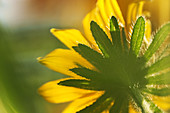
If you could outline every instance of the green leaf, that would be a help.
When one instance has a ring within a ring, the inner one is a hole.
[[[94,38],[98,46],[102,52],[104,56],[105,57],[109,57],[110,51],[111,46],[112,48],[112,44],[110,40],[106,34],[99,26],[96,22],[92,21],[91,20],[90,26],[91,24],[91,31]]]
[[[149,70],[148,71],[148,72],[146,73],[151,74],[161,71],[165,69],[170,68],[170,56],[166,56],[168,57],[165,57],[158,61],[149,67],[145,69]]]
[[[87,46],[82,44],[78,44],[78,46],[73,46],[72,48],[77,52],[83,57],[87,60],[92,64],[97,67],[100,66],[97,64],[101,64],[103,60],[103,56],[101,54]]]
[[[113,44],[116,48],[120,48],[120,51],[122,47],[121,42],[120,31],[119,26],[117,20],[113,15],[112,18],[110,20],[110,31],[112,39]]]
[[[166,38],[170,32],[170,23],[169,23],[165,25],[161,28],[160,29],[156,34],[154,37],[154,38],[151,44],[145,53],[143,57],[148,61],[152,56],[158,49],[163,42]]]
[[[77,74],[78,75],[79,75],[88,79],[93,79],[96,77],[94,76],[99,76],[99,73],[95,71],[82,67],[83,68],[74,68],[69,70]]]
[[[143,17],[139,17],[137,20],[135,25],[133,31],[131,39],[130,53],[132,54],[136,54],[134,55],[138,56],[141,45],[143,40],[145,29],[145,21]]]
[[[159,88],[161,89],[155,88],[149,88],[142,90],[145,92],[158,96],[169,96],[170,94],[170,88],[166,87],[168,88]]]
[[[129,51],[128,44],[125,32],[124,28],[122,28],[122,33],[123,45],[124,48],[123,48],[125,52],[128,52]]]
[[[148,77],[147,80],[148,83],[146,84],[151,85],[166,85],[170,84],[170,72],[166,72],[168,73],[164,73],[159,75]]]
[[[58,85],[61,85],[66,86],[79,88],[83,89],[92,90],[98,90],[100,89],[96,89],[96,88],[92,83],[91,81],[79,79],[68,79],[70,80],[65,80],[58,83]]]
[[[113,101],[113,98],[111,97],[109,97],[105,94],[104,94],[95,101],[97,102],[95,102],[91,105],[82,110],[81,110],[78,112],[76,113],[101,113],[105,110],[108,109]]]

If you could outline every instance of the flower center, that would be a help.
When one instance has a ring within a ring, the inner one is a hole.
[[[144,85],[145,81],[145,79],[140,75],[143,75],[145,71],[142,71],[143,64],[140,61],[140,60],[132,56],[122,54],[118,54],[113,57],[115,58],[107,58],[103,64],[101,64],[101,68],[99,73],[102,75],[96,76],[96,81],[99,86],[97,87],[100,87],[107,92],[116,95],[124,94],[127,95],[131,89],[132,88],[140,88]]]

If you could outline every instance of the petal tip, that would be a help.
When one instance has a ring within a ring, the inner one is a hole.
[[[37,59],[38,61],[42,60],[42,57],[38,57]]]
[[[57,31],[57,29],[53,28],[51,28],[50,31],[52,33]]]
[[[43,60],[44,58],[42,57],[38,57],[37,59],[39,63],[43,64],[44,65],[46,64],[42,61],[45,61]]]

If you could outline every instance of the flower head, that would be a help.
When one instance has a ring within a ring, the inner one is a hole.
[[[40,94],[47,100],[54,103],[59,103],[72,101],[72,103],[67,107],[63,113],[103,113],[108,112],[112,113],[127,112],[163,112],[163,109],[168,110],[170,105],[163,103],[165,107],[161,107],[164,98],[170,99],[164,96],[170,96],[169,87],[170,81],[166,80],[169,76],[170,62],[170,56],[166,56],[154,62],[150,62],[152,58],[169,33],[170,23],[163,26],[156,34],[150,46],[146,35],[148,28],[146,28],[147,21],[141,16],[137,20],[130,35],[126,34],[129,30],[130,26],[126,25],[119,7],[116,0],[99,0],[95,9],[86,16],[83,22],[86,38],[77,30],[72,29],[70,30],[60,30],[52,29],[51,32],[63,42],[69,49],[57,49],[49,54],[45,58],[41,58],[39,61],[51,69],[69,76],[69,78],[62,79],[46,83],[39,90]],[[143,3],[139,1],[137,2],[133,2],[135,4]],[[137,11],[142,7],[138,8],[136,5]],[[158,99],[162,99],[162,101],[158,101]]]

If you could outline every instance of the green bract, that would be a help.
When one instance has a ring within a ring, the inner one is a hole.
[[[101,54],[87,46],[82,44],[73,47],[74,50],[96,67],[97,71],[88,69],[77,64],[80,67],[71,69],[69,70],[87,79],[82,80],[76,79],[67,80],[59,82],[59,85],[74,87],[83,89],[101,91],[105,91],[105,93],[99,98],[93,104],[78,112],[79,113],[99,113],[107,109],[110,109],[110,113],[127,113],[129,108],[129,104],[133,104],[140,111],[144,113],[148,113],[152,112],[155,113],[159,113],[164,112],[156,106],[150,99],[148,95],[165,96],[170,96],[170,87],[169,89],[170,81],[170,56],[164,57],[153,63],[149,66],[147,64],[151,58],[166,38],[170,32],[170,23],[165,25],[156,33],[152,42],[149,47],[143,55],[139,55],[143,41],[145,29],[145,21],[143,17],[138,18],[134,27],[130,43],[130,46],[126,39],[126,35],[123,28],[119,28],[119,26],[116,18],[112,17],[110,21],[110,31],[112,42],[108,37],[105,32],[101,29],[97,23],[93,21],[91,23],[91,31],[94,38],[101,52]]]

